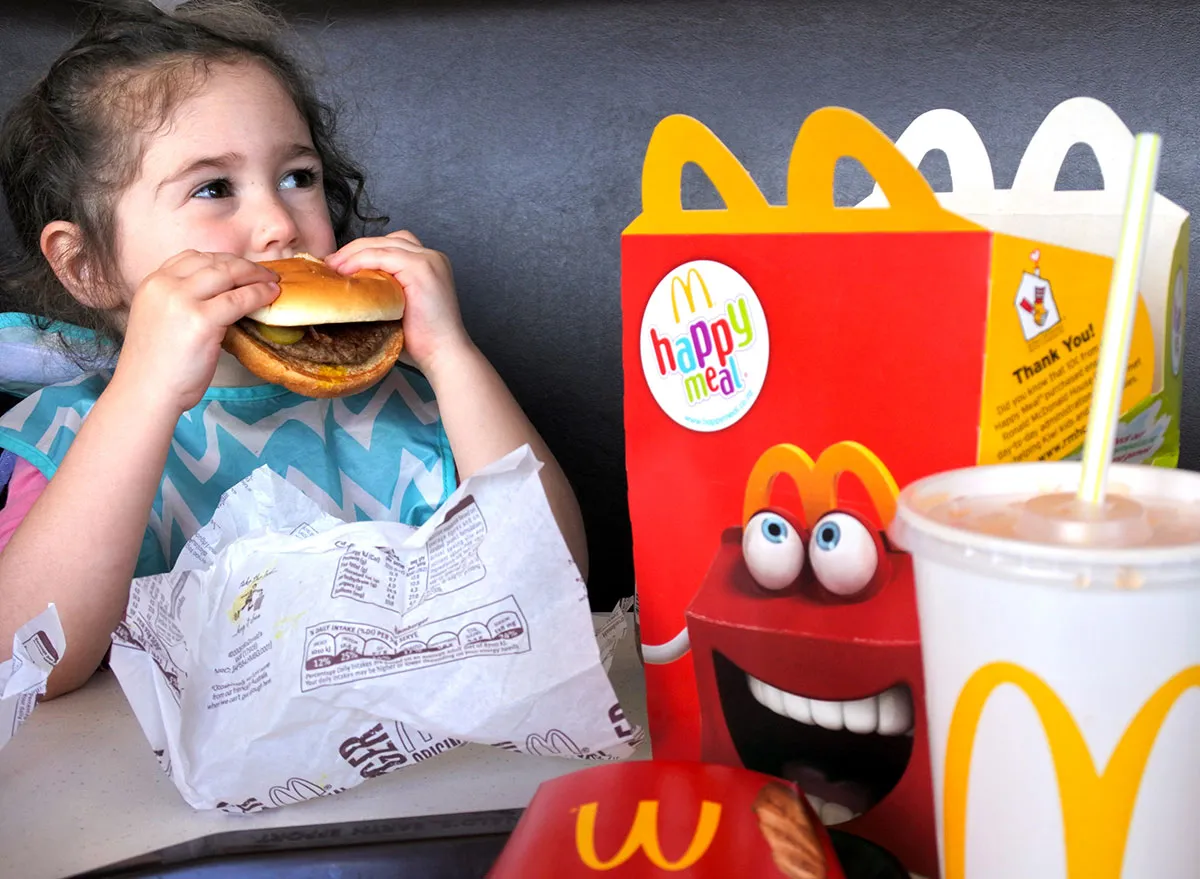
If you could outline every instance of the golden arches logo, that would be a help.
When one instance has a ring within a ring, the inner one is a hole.
[[[682,280],[677,274],[671,278],[671,301],[674,320],[677,325],[681,321],[676,297],[678,292],[682,292],[691,314],[695,314],[696,306],[693,288],[693,282],[697,283],[703,295],[706,306],[712,309],[713,301],[703,277],[695,267],[688,269],[686,276]]]
[[[762,454],[754,466],[748,479],[743,508],[743,525],[769,504],[774,483],[783,474],[792,479],[802,500],[806,522],[811,526],[823,515],[837,508],[837,492],[839,479],[845,473],[852,473],[860,479],[868,493],[884,526],[890,523],[895,513],[899,489],[889,470],[877,456],[864,446],[855,442],[843,441],[824,449],[815,463],[805,451],[792,444],[780,444],[772,447]]]
[[[1103,773],[1097,772],[1087,744],[1072,716],[1056,693],[1035,674],[1012,663],[993,663],[976,670],[961,691],[949,727],[945,762],[944,803],[945,879],[965,879],[966,819],[971,756],[982,712],[994,689],[1008,683],[1021,689],[1033,705],[1045,731],[1057,777],[1064,829],[1067,879],[1120,879],[1133,809],[1148,759],[1165,719],[1180,696],[1193,686],[1200,686],[1200,665],[1187,668],[1170,679],[1146,702],[1124,732]]]
[[[706,800],[702,802],[699,819],[689,846],[677,860],[668,860],[660,846],[658,836],[658,800],[640,800],[633,823],[621,847],[613,857],[607,860],[600,860],[595,848],[595,828],[598,803],[594,802],[580,806],[576,818],[576,843],[578,854],[585,865],[595,871],[608,871],[623,865],[640,849],[654,866],[666,872],[678,872],[693,866],[706,853],[715,837],[720,820],[721,804]]]

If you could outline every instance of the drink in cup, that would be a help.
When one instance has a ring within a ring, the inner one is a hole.
[[[1192,877],[1200,870],[1200,589],[1200,474],[1152,467],[1111,466],[1105,498],[1096,506],[1076,499],[1082,469],[1076,462],[979,467],[943,473],[912,483],[901,495],[891,537],[913,557],[920,623],[942,879],[1126,879]]]

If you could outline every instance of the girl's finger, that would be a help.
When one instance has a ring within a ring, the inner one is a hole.
[[[392,248],[415,254],[423,251],[419,244],[414,244],[407,240],[397,238],[381,237],[361,238],[347,244],[325,259],[327,265],[344,274],[344,265],[347,259],[364,250],[383,248]]]
[[[364,247],[347,256],[335,267],[339,273],[348,274],[363,270],[379,270],[387,272],[397,277],[403,284],[405,275],[431,268],[429,261],[428,251],[404,249],[393,244],[380,247]]]
[[[184,250],[172,256],[162,263],[160,267],[160,271],[173,269],[185,263],[194,262],[198,264],[197,258],[203,256],[200,252],[193,250]]]
[[[401,240],[409,242],[418,247],[423,247],[418,238],[412,233],[407,230],[400,230],[389,233],[386,237],[393,240]]]
[[[178,277],[186,277],[205,267],[227,263],[241,258],[229,253],[219,252],[207,252],[195,250],[186,250],[178,253],[166,260],[160,267],[160,271],[167,271]]]
[[[275,282],[260,282],[237,287],[220,293],[206,300],[201,306],[210,319],[227,328],[257,309],[267,306],[279,296],[279,285]]]
[[[238,257],[220,254],[214,254],[215,259],[192,273],[188,279],[190,291],[198,298],[207,299],[233,289],[253,284],[271,283],[278,280],[277,273],[258,264]]]

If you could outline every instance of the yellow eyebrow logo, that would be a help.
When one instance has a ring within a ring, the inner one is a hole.
[[[838,508],[838,480],[846,472],[857,476],[866,489],[884,525],[891,522],[895,512],[899,489],[889,470],[878,457],[863,445],[850,441],[842,441],[828,447],[819,456],[816,462],[801,448],[785,443],[771,447],[762,454],[752,469],[744,496],[743,525],[769,504],[774,483],[781,476],[788,476],[795,485],[803,503],[806,523],[811,526],[826,513]]]

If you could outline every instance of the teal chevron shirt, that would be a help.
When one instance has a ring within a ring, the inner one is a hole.
[[[430,387],[421,374],[405,366],[397,366],[377,386],[344,399],[310,400],[274,385],[210,389],[200,403],[182,416],[174,432],[162,479],[154,500],[135,575],[140,577],[170,570],[188,538],[209,521],[222,494],[264,464],[302,490],[331,513],[345,520],[397,521],[416,526],[426,521],[456,487],[454,462]],[[37,467],[48,478],[53,477],[82,422],[109,381],[106,373],[92,373],[38,390],[0,418],[0,444]]]

